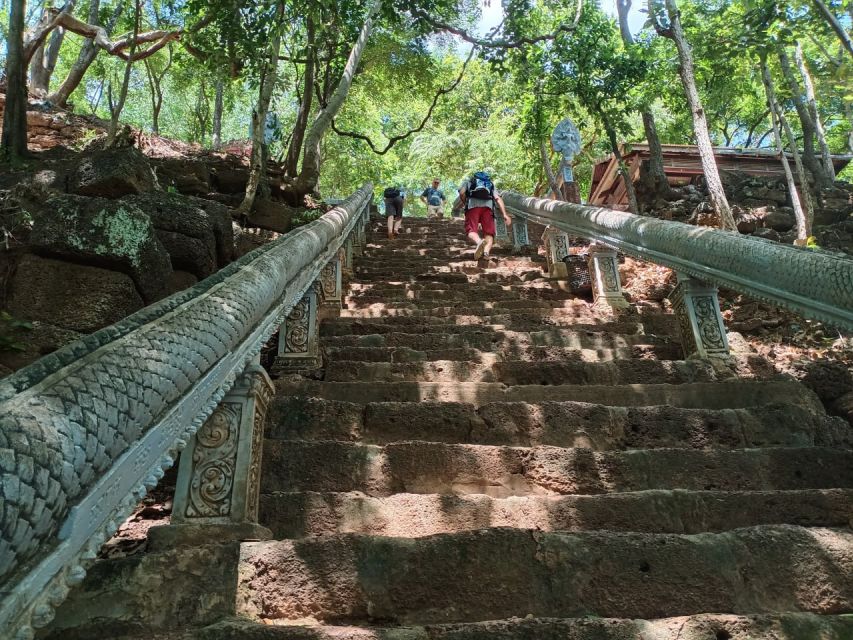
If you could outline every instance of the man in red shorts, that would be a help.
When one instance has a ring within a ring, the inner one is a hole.
[[[474,256],[475,260],[482,258],[488,259],[494,240],[496,232],[495,221],[495,207],[497,206],[506,223],[508,228],[511,224],[511,219],[508,215],[499,192],[495,188],[489,176],[484,172],[477,172],[467,181],[463,183],[459,190],[459,195],[465,214],[465,231],[468,238],[472,240],[476,245]],[[482,226],[483,239],[481,239],[479,231]]]

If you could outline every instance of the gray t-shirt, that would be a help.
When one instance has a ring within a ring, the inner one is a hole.
[[[487,207],[494,211],[494,201],[491,199],[473,198],[469,198],[465,206],[465,210],[477,207]],[[460,186],[459,190],[460,196],[466,194],[469,185],[469,181],[465,179]],[[493,189],[493,194],[495,198],[500,197],[500,193],[496,187]]]

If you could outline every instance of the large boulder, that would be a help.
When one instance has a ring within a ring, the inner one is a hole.
[[[129,197],[122,200],[133,204],[146,213],[157,231],[158,236],[168,252],[174,269],[187,271],[202,280],[233,259],[234,245],[231,216],[227,207],[218,203],[173,193],[153,192]]]
[[[763,227],[772,229],[778,232],[785,232],[790,230],[797,224],[793,213],[780,208],[780,210],[770,211],[762,218]]]
[[[68,191],[73,194],[107,198],[119,198],[126,195],[151,191],[158,189],[157,181],[148,158],[135,147],[95,150],[93,152],[80,158],[68,179]]]
[[[244,193],[246,189],[250,173],[248,167],[221,164],[213,168],[213,182],[218,192],[226,194],[231,194]]]
[[[172,187],[182,194],[196,196],[206,196],[211,190],[211,183],[210,172],[206,163],[182,158],[162,158],[154,161],[155,170],[159,183],[163,188]]]
[[[18,264],[10,286],[7,304],[10,312],[17,317],[49,323],[59,328],[86,334],[118,321],[143,307],[144,304],[131,277],[123,273],[97,267],[44,258],[32,254],[23,256]]]
[[[33,251],[43,256],[63,259],[124,273],[130,276],[145,303],[156,301],[166,293],[167,281],[172,271],[170,259],[149,217],[133,203],[72,195],[57,195],[48,199],[38,211],[33,212],[33,224],[29,242]]]

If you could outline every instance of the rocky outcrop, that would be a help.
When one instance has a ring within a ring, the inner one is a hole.
[[[126,195],[153,191],[157,189],[157,180],[147,157],[134,147],[126,148],[99,150],[83,156],[76,163],[76,167],[68,177],[68,191],[74,194],[93,197],[112,198],[119,198]]]
[[[137,291],[133,279],[124,273],[98,267],[45,258],[30,254],[21,258],[9,288],[8,309],[14,316],[51,323],[60,328],[84,334],[90,333],[106,325],[119,321],[144,306],[143,300]]]
[[[162,297],[166,290],[165,283],[172,270],[169,256],[158,237],[150,218],[133,203],[72,195],[55,195],[46,201],[41,211],[35,212],[30,240],[31,249],[40,255],[123,272],[132,278],[143,300],[150,303]]]
[[[200,279],[204,279],[229,262],[234,256],[234,243],[231,216],[228,209],[221,204],[171,193],[152,192],[125,198],[123,201],[147,213],[159,239],[169,255],[174,269],[188,272]]]

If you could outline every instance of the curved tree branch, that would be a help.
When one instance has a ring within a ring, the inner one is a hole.
[[[433,111],[441,97],[453,91],[459,84],[462,80],[467,67],[474,54],[476,49],[472,48],[462,67],[459,74],[452,84],[437,91],[426,114],[418,126],[404,133],[390,137],[385,147],[380,150],[369,137],[360,133],[342,130],[338,129],[333,118],[331,126],[332,130],[337,134],[341,136],[355,138],[366,142],[374,153],[380,155],[384,155],[399,142],[420,131],[426,126],[432,115]]]
[[[515,40],[508,40],[502,39],[496,40],[490,39],[498,29],[493,30],[492,34],[488,35],[484,38],[475,37],[462,29],[436,19],[425,11],[415,7],[409,9],[411,14],[437,30],[451,33],[470,43],[483,48],[504,49],[518,48],[524,45],[530,45],[545,41],[553,40],[565,33],[570,33],[576,28],[581,16],[583,0],[577,0],[576,9],[573,23],[559,25],[553,33],[529,37],[522,37]]]

